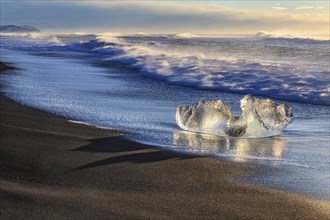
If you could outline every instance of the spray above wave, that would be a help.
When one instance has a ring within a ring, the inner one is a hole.
[[[97,50],[103,53],[107,50],[113,53],[103,60],[110,62],[120,62],[139,70],[147,76],[167,81],[174,84],[200,88],[200,89],[215,90],[238,93],[260,95],[287,100],[317,104],[330,105],[329,95],[330,87],[327,77],[329,73],[327,58],[330,54],[324,48],[325,42],[321,41],[317,44],[304,39],[290,39],[290,42],[275,42],[263,39],[257,40],[253,38],[246,39],[200,38],[165,38],[157,36],[135,37],[120,36],[120,40],[113,41],[111,45],[107,45]]]
[[[285,35],[269,33],[264,31],[258,31],[253,37],[253,38],[263,40],[281,40],[285,41],[285,40],[293,42],[306,43],[316,43],[329,42],[329,35],[321,35],[301,36]]]
[[[194,34],[188,33],[181,33],[179,34],[175,34],[165,35],[166,37],[173,38],[196,38],[199,36]]]
[[[234,137],[267,137],[281,134],[283,129],[290,123],[293,121],[292,109],[284,104],[277,104],[273,99],[260,99],[256,98],[251,95],[245,95],[241,101],[242,114],[238,117],[233,116],[228,105],[220,100],[203,100],[189,106],[178,106],[176,113],[176,121],[179,127],[185,130],[205,133],[222,136],[226,135]]]

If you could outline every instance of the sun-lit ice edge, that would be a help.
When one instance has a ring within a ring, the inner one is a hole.
[[[234,117],[229,106],[224,102],[220,100],[203,100],[189,106],[178,106],[176,113],[176,121],[179,127],[185,130],[206,133],[216,135],[226,135],[234,137],[247,137],[251,138],[275,136],[281,134],[283,129],[290,123],[293,121],[292,109],[284,104],[278,105],[273,99],[259,99],[250,95],[245,95],[241,101],[242,114],[238,117]]]

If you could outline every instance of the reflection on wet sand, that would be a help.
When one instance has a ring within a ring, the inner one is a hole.
[[[217,137],[217,136],[199,133],[187,132],[178,131],[173,133],[173,144],[177,146],[187,146],[193,151],[206,153],[210,152],[231,157],[234,161],[238,161],[242,162],[246,161],[250,159],[265,159],[273,161],[273,163],[277,163],[281,159],[282,159],[287,149],[287,142],[285,138],[281,137],[259,138],[241,138],[221,137]]]

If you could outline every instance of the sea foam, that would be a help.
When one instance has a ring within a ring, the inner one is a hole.
[[[251,37],[235,38],[194,36],[190,34],[164,35],[126,35],[115,33],[106,33],[98,35],[46,35],[41,37],[1,36],[2,48],[18,50],[51,51],[85,52],[94,58],[117,65],[122,64],[137,71],[145,76],[159,79],[173,84],[192,87],[204,90],[214,90],[234,93],[260,95],[278,99],[315,104],[330,105],[329,60],[328,41],[323,41],[312,39],[306,39],[283,35],[279,36],[266,33],[259,33],[255,36]]]

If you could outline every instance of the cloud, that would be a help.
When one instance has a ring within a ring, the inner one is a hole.
[[[271,8],[275,10],[282,11],[282,10],[286,10],[287,8],[279,6],[272,6]]]
[[[319,10],[325,8],[321,6],[299,6],[295,9],[298,10],[314,10],[312,9],[316,10]]]

